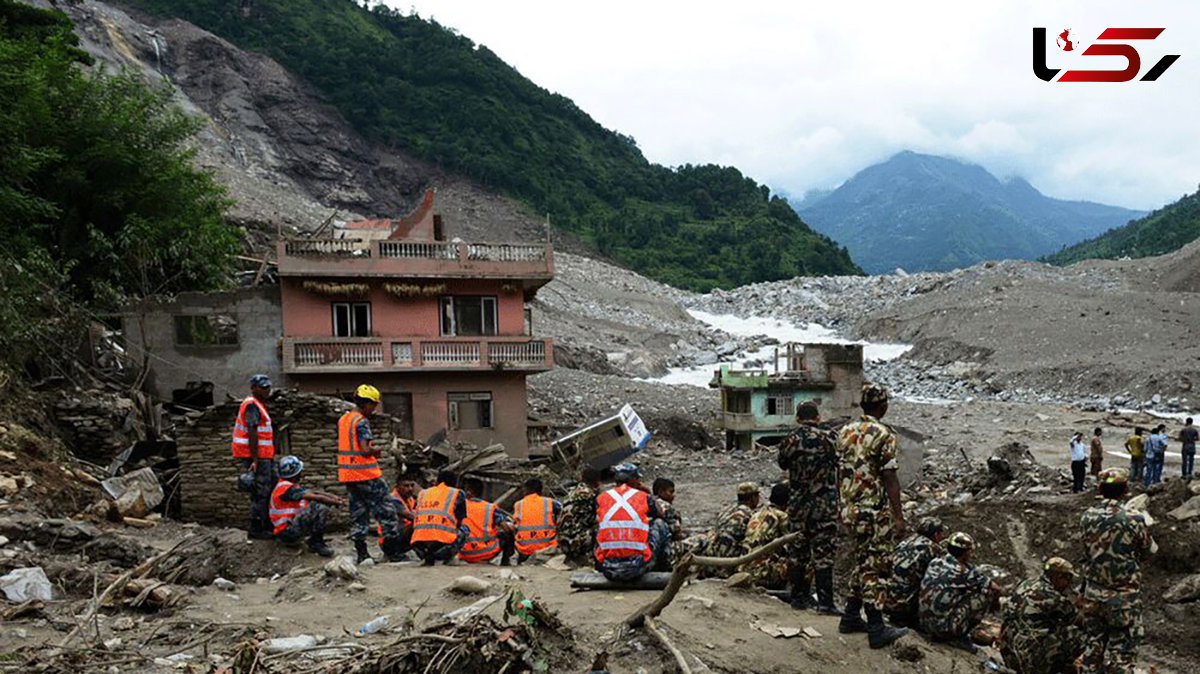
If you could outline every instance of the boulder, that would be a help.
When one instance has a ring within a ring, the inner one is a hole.
[[[1177,508],[1167,513],[1168,517],[1180,521],[1185,521],[1197,517],[1200,513],[1200,496],[1194,496]]]
[[[1165,601],[1169,603],[1181,603],[1195,601],[1200,598],[1200,574],[1194,574],[1186,577],[1172,586],[1164,595]]]

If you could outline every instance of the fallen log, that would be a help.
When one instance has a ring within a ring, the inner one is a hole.
[[[637,578],[626,581],[617,581],[609,580],[601,572],[581,572],[573,574],[570,578],[571,587],[585,589],[643,590],[661,590],[670,583],[672,572],[649,572]]]

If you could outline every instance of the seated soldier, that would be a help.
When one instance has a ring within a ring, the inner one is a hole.
[[[897,545],[893,554],[892,576],[887,583],[885,610],[892,624],[903,627],[917,627],[920,588],[922,580],[931,561],[946,554],[941,545],[945,533],[943,524],[937,517],[926,517],[919,522],[916,531]]]
[[[299,485],[304,468],[303,462],[298,458],[290,455],[282,458],[278,465],[279,480],[271,493],[269,503],[269,516],[275,537],[282,542],[293,544],[308,536],[307,546],[310,550],[323,557],[332,557],[333,551],[324,541],[327,513],[326,505],[345,506],[347,501],[338,496]]]
[[[675,498],[675,482],[662,476],[652,482],[652,491],[656,504],[668,528],[670,539],[667,549],[655,571],[670,571],[675,563],[681,558],[684,552],[684,544],[683,527],[681,514],[673,505]]]
[[[999,648],[1005,664],[1019,674],[1053,674],[1070,670],[1078,657],[1083,653],[1087,641],[1077,625],[1079,613],[1075,605],[1073,587],[1076,581],[1075,571],[1070,562],[1057,556],[1046,561],[1039,577],[1022,582],[1016,589],[1005,608],[999,641]]]
[[[420,491],[417,498],[417,507],[411,540],[413,549],[422,560],[424,566],[431,566],[439,560],[448,565],[453,565],[469,533],[466,521],[466,495],[456,488],[457,478],[454,472],[444,470],[439,473],[437,485]]]
[[[515,528],[515,545],[518,555],[518,564],[522,563],[535,553],[545,550],[556,550],[557,542],[557,532],[556,523],[561,514],[562,505],[555,500],[541,495],[543,484],[539,478],[530,478],[524,483],[525,496],[513,506],[513,521]]]
[[[416,509],[416,496],[420,489],[415,480],[401,476],[389,495],[396,510],[399,527],[399,536],[395,551],[396,555],[402,559],[411,548],[412,525]],[[382,526],[377,524],[380,547],[384,545]]]
[[[494,504],[482,499],[484,487],[483,481],[476,477],[467,477],[462,480],[463,490],[467,496],[467,510],[466,523],[469,531],[468,536],[459,554],[460,559],[469,563],[488,563],[498,555],[501,555],[501,566],[510,566],[514,548],[514,526],[505,513]]]
[[[636,579],[654,568],[657,558],[664,554],[668,535],[667,528],[653,500],[640,483],[638,469],[631,463],[622,463],[613,468],[615,487],[600,494],[596,501],[597,530],[595,552],[596,568],[608,579],[614,581],[628,581]]]
[[[789,530],[789,522],[786,510],[790,496],[790,486],[786,483],[779,483],[772,486],[768,505],[754,513],[748,523],[741,555],[763,546],[787,534]],[[785,548],[780,548],[770,554],[739,566],[738,571],[749,573],[753,585],[770,590],[783,590],[788,588],[790,564],[790,556]]]
[[[977,650],[969,637],[998,599],[1000,592],[999,586],[971,564],[975,545],[973,538],[966,533],[956,532],[947,539],[945,546],[947,554],[931,561],[921,584],[918,615],[921,629],[932,638],[946,642],[973,653]]]
[[[744,544],[748,524],[760,502],[760,493],[757,485],[749,481],[737,485],[737,503],[723,511],[720,515],[715,529],[710,532],[704,550],[705,555],[714,557],[733,558],[741,556],[744,551]],[[727,577],[733,574],[733,569],[726,567],[709,567],[701,572],[701,577]]]
[[[595,512],[601,477],[600,470],[586,466],[582,471],[581,480],[568,495],[558,522],[558,541],[559,549],[566,557],[568,563],[578,566],[591,564],[595,537],[596,517]]]

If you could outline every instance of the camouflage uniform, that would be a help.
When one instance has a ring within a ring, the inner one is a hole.
[[[841,429],[838,440],[839,459],[844,472],[840,487],[842,521],[852,540],[853,550],[852,554],[853,566],[849,581],[851,596],[861,596],[865,607],[882,609],[885,603],[885,579],[890,575],[893,544],[893,522],[888,499],[884,489],[882,477],[883,471],[897,469],[897,440],[891,429],[870,415],[863,415],[859,421],[848,424]]]
[[[982,619],[991,603],[990,578],[969,563],[964,564],[950,554],[946,554],[931,561],[922,580],[919,598],[919,618],[922,629],[931,636],[940,639],[953,640],[969,637],[971,631]]]
[[[557,533],[559,550],[564,553],[570,562],[583,565],[591,563],[595,537],[597,492],[593,490],[586,484],[580,483],[575,486],[566,499],[560,519],[557,525]]]
[[[385,541],[385,552],[400,541],[400,532],[397,513],[386,482],[383,477],[362,481],[344,483],[349,495],[349,512],[351,520],[351,540],[365,542],[369,532],[370,519],[372,515],[380,525],[382,536]]]
[[[744,545],[749,521],[753,516],[753,510],[747,505],[738,503],[725,510],[719,517],[716,528],[710,532],[704,550],[706,555],[715,557],[734,558],[744,554]],[[707,577],[729,577],[734,571],[730,568],[711,568],[702,573]]]
[[[922,581],[929,566],[933,560],[946,554],[942,546],[920,533],[914,533],[896,546],[892,559],[892,576],[888,582],[885,609],[889,616],[898,625],[915,625],[917,621],[920,589]]]
[[[790,491],[788,518],[790,532],[803,532],[803,538],[790,545],[791,560],[798,572],[802,571],[806,573],[810,563],[815,570],[833,568],[838,523],[838,488],[837,481],[838,459],[835,434],[813,425],[803,425],[786,437],[779,445],[778,465],[788,472]]]
[[[1088,643],[1081,672],[1133,673],[1138,642],[1144,636],[1141,621],[1140,570],[1141,562],[1149,553],[1153,542],[1142,518],[1126,511],[1119,501],[1110,499],[1098,506],[1088,509],[1081,518],[1086,557],[1082,570],[1084,584],[1083,607]]]
[[[327,519],[327,506],[321,503],[309,502],[307,506],[298,512],[283,530],[277,535],[278,539],[289,544],[298,542],[306,537],[310,540],[318,541],[323,540]]]
[[[665,570],[670,570],[673,566],[686,552],[683,536],[683,526],[682,517],[678,510],[671,504],[655,496],[655,501],[669,532],[669,541],[666,548],[666,554],[660,566]]]
[[[787,534],[789,530],[789,514],[771,504],[754,513],[748,522],[741,554],[765,545]],[[743,565],[738,570],[749,574],[754,585],[774,590],[785,589],[788,584],[791,561],[787,552],[783,550],[778,550],[771,554]]]
[[[999,647],[1006,665],[1020,674],[1054,674],[1068,669],[1083,649],[1084,643],[1080,630],[1074,626],[1077,610],[1071,597],[1056,589],[1047,575],[1043,574],[1037,578],[1024,581],[1017,586],[1004,611]]]

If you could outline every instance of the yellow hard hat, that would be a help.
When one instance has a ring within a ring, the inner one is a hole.
[[[358,386],[355,392],[356,397],[372,401],[379,404],[381,397],[379,390],[371,385],[364,384],[359,386]]]

